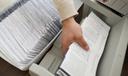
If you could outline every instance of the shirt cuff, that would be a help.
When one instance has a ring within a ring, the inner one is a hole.
[[[62,21],[68,18],[78,14],[77,10],[75,8],[73,0],[54,0],[58,10],[61,17]]]

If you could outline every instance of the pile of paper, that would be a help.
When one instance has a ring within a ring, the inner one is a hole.
[[[106,24],[99,18],[93,13],[92,13],[84,20],[83,21],[81,25],[82,30],[83,34],[84,37],[88,44],[90,48],[90,49],[91,50],[87,51],[83,49],[76,43],[71,44],[63,62],[62,63],[59,70],[57,71],[57,75],[60,76],[95,76],[96,74],[97,67],[100,59],[104,50],[105,44],[109,33],[110,27]]]
[[[18,5],[21,7],[16,6],[19,7],[7,17],[3,20],[0,23],[0,52],[2,52],[12,63],[10,64],[14,64],[14,65],[19,68],[22,67],[30,62],[31,62],[32,59],[37,56],[44,47],[54,38],[56,34],[60,31],[61,27],[60,19],[59,15],[57,11],[54,7],[52,0],[30,0],[25,2],[25,0],[20,0],[25,3],[18,3],[22,5]],[[20,2],[19,0],[18,2]],[[5,13],[7,13],[6,11]]]

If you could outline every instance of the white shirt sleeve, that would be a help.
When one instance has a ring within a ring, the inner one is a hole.
[[[54,0],[56,7],[57,8],[62,19],[63,20],[67,19],[68,18],[78,14],[77,10],[75,8],[73,0]]]

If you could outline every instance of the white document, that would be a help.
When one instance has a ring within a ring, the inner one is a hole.
[[[110,27],[107,25],[99,18],[93,13],[92,13],[82,22],[81,26],[83,34],[84,37],[88,44],[90,48],[90,49],[91,50],[87,51],[83,49],[76,43],[71,44],[67,53],[64,60],[61,65],[59,71],[57,71],[57,74],[61,74],[58,76],[95,76],[99,60],[100,60],[100,56],[101,57],[104,50],[105,44],[109,33]],[[62,74],[65,73],[69,75]]]

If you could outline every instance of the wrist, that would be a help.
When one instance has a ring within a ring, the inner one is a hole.
[[[71,26],[69,25],[73,23],[76,22],[74,19],[73,15],[72,17],[70,17],[62,21],[63,27]]]

